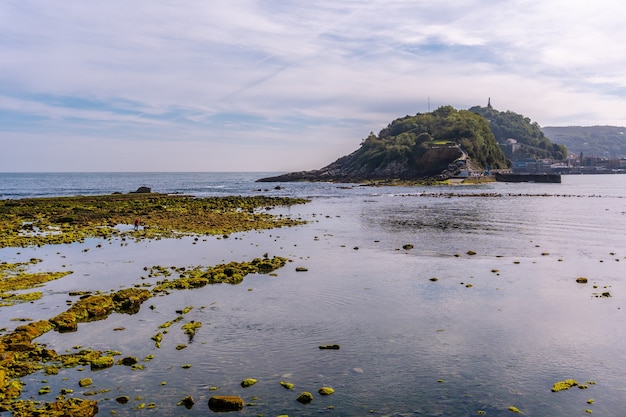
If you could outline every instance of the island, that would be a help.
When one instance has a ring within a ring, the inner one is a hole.
[[[364,139],[357,150],[320,169],[294,172],[258,179],[257,182],[272,182],[319,181],[352,183],[375,182],[420,182],[443,181],[455,178],[460,179],[484,178],[493,172],[509,172],[514,157],[561,158],[568,153],[564,146],[552,144],[541,132],[538,125],[522,115],[508,111],[503,113],[493,109],[489,100],[487,107],[476,106],[466,110],[458,110],[451,106],[443,106],[431,112],[402,117],[393,121],[376,135],[372,132]],[[512,136],[518,144],[513,150],[510,145]],[[488,178],[495,179],[491,174]]]

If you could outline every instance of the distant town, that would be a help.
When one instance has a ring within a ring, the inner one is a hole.
[[[543,173],[566,174],[626,174],[626,158],[619,158],[613,159],[594,156],[586,156],[582,153],[578,155],[569,155],[564,161],[558,161],[550,159],[537,160],[529,158],[512,162],[511,169],[513,173],[528,173],[532,174]]]

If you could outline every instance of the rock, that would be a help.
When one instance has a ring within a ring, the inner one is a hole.
[[[210,409],[215,412],[219,412],[238,411],[243,409],[244,405],[244,401],[241,397],[237,396],[212,396],[209,400],[208,404]]]
[[[118,362],[118,364],[127,366],[131,366],[137,364],[138,362],[138,358],[134,357],[127,357],[120,359]]]
[[[90,362],[90,366],[91,370],[98,370],[108,368],[113,366],[114,364],[114,358],[110,356],[102,356],[95,359],[94,359]]]
[[[411,244],[405,244],[404,246],[403,244],[403,249],[405,250],[409,250],[414,248],[415,247]]]
[[[79,385],[80,387],[84,387],[89,386],[93,384],[93,382],[91,378],[84,378],[79,380]]]
[[[293,389],[294,387],[294,385],[295,384],[284,381],[280,381],[280,385],[284,387],[286,389]]]
[[[192,322],[183,325],[182,328],[184,332],[189,338],[190,342],[192,340],[195,335],[196,329],[202,327],[202,323],[201,322],[191,321]]]
[[[319,349],[326,350],[338,350],[340,349],[340,345],[338,344],[333,344],[331,345],[321,345],[320,344]]]
[[[247,388],[257,383],[258,382],[256,379],[250,378],[246,378],[248,379],[244,379],[241,383],[241,385],[243,388]]]
[[[588,281],[588,279],[584,277],[578,277],[576,280],[577,283],[587,283]]]
[[[130,397],[128,396],[120,396],[116,398],[115,401],[121,404],[125,404],[129,402],[130,401]]]
[[[94,417],[98,412],[97,401],[74,398],[67,399],[59,399],[56,401],[51,403],[47,403],[41,408],[37,408],[36,413],[33,409],[33,413],[27,415],[50,416],[62,416],[85,417]]]
[[[309,392],[305,392],[307,391],[303,392],[297,397],[297,401],[303,404],[307,404],[313,401],[313,395]]]
[[[577,381],[573,379],[567,379],[567,380],[557,382],[557,383],[553,384],[553,386],[551,390],[552,392],[556,392],[569,389],[570,388],[579,385]]]
[[[151,188],[146,186],[142,186],[138,188],[134,193],[151,193]]]
[[[185,397],[178,403],[178,405],[182,405],[186,407],[188,409],[192,408],[195,403],[193,397],[189,396]]]
[[[333,394],[335,392],[333,388],[329,387],[321,387],[318,391],[320,395],[324,395],[325,396]]]
[[[128,288],[119,291],[113,294],[113,298],[115,309],[118,313],[134,314],[138,312],[142,303],[151,297],[150,292],[144,289],[134,288]]]

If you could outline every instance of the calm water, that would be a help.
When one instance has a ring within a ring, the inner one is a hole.
[[[294,228],[236,234],[225,240],[209,237],[132,243],[113,241],[39,248],[0,250],[0,261],[11,262],[42,258],[35,270],[72,270],[73,274],[43,287],[44,298],[34,303],[0,308],[0,326],[10,331],[19,324],[10,318],[46,319],[66,310],[69,290],[113,290],[155,280],[146,277],[145,266],[190,266],[249,260],[264,254],[283,256],[293,261],[273,275],[248,276],[239,286],[219,285],[152,298],[134,315],[114,315],[105,321],[81,324],[77,333],[48,333],[37,340],[60,352],[79,346],[120,351],[125,356],[156,356],[139,372],[122,365],[96,372],[67,369],[52,377],[37,374],[29,376],[23,396],[52,401],[62,388],[73,388],[77,397],[87,391],[112,390],[89,398],[99,400],[100,415],[204,416],[211,413],[206,404],[211,395],[241,395],[249,405],[238,416],[314,415],[470,416],[484,410],[487,416],[512,415],[508,408],[513,405],[529,416],[582,416],[589,409],[597,416],[622,416],[626,399],[626,175],[564,176],[562,184],[492,184],[464,187],[367,187],[320,184],[277,184],[253,183],[267,174],[162,174],[0,174],[0,198],[127,192],[146,184],[159,192],[179,192],[197,195],[261,194],[311,197],[309,204],[274,211],[309,220],[308,224]],[[150,337],[158,332],[158,325],[177,317],[175,310],[195,306],[182,322],[172,327],[158,350]],[[588,388],[551,393],[552,383],[570,378],[596,382]],[[179,326],[193,319],[204,323],[190,344]],[[294,400],[301,391],[314,392],[315,400],[305,407]],[[189,394],[197,401],[190,411],[175,404]],[[95,386],[82,390],[76,382],[83,377],[92,377]],[[321,386],[332,386],[336,393],[325,398],[316,393]],[[244,390],[239,384],[246,377],[260,382]],[[122,406],[112,399],[125,394],[134,400]],[[340,344],[341,350],[319,350],[319,344]],[[36,393],[42,385],[52,386],[52,393],[40,396]],[[292,392],[279,386],[281,379],[296,384]],[[156,409],[134,410],[140,404],[156,403]],[[580,275],[590,279],[586,286],[575,282]],[[188,343],[186,350],[175,350],[178,343]],[[596,294],[610,292],[610,298],[596,298]],[[308,272],[296,272],[297,265],[308,268]]]

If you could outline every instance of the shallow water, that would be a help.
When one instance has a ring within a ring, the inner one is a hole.
[[[274,275],[250,275],[237,287],[223,284],[151,298],[136,315],[113,315],[104,321],[80,324],[78,333],[48,333],[36,340],[61,353],[77,346],[121,351],[124,356],[156,356],[139,372],[123,365],[96,372],[65,369],[57,376],[29,375],[23,396],[52,402],[62,388],[72,388],[76,397],[87,391],[111,389],[90,398],[99,400],[100,415],[207,415],[210,395],[241,395],[248,404],[238,415],[358,415],[441,416],[476,415],[480,409],[488,415],[511,415],[507,408],[514,405],[526,415],[572,416],[592,410],[595,415],[619,415],[626,404],[625,348],[626,176],[566,176],[561,184],[490,184],[473,187],[345,187],[329,184],[286,184],[276,191],[270,183],[267,193],[313,197],[309,204],[274,211],[310,220],[306,225],[293,228],[235,234],[226,239],[211,237],[144,242],[91,240],[82,245],[0,250],[0,261],[43,259],[34,269],[75,271],[71,275],[45,285],[43,300],[0,309],[0,326],[11,330],[21,323],[10,321],[12,317],[49,318],[67,309],[69,290],[112,290],[153,281],[144,270],[147,265],[190,266],[249,260],[267,254],[287,257],[292,261]],[[177,317],[176,311],[188,306],[195,308],[167,333],[159,350],[151,339],[160,324]],[[553,383],[570,378],[596,382],[588,388],[551,393]],[[179,327],[192,319],[204,323],[191,342]],[[294,400],[302,390],[314,393],[314,401],[305,407]],[[194,397],[196,405],[189,410],[175,404],[188,394]],[[321,386],[332,386],[336,393],[325,398],[316,393]],[[245,178],[237,187],[253,193],[257,185]],[[95,385],[81,390],[76,381],[89,376]],[[259,382],[246,390],[239,385],[244,378],[256,378]],[[131,402],[123,406],[112,400],[119,395],[131,396]],[[296,384],[293,392],[279,386],[281,379]],[[319,350],[318,345],[340,344],[341,350]],[[140,404],[156,403],[156,409],[134,410]],[[51,385],[52,393],[38,396],[38,388]],[[578,276],[588,277],[589,284],[576,284]],[[189,345],[184,351],[174,349],[180,342]],[[296,272],[297,265],[308,268],[308,272]],[[609,291],[610,299],[594,296]]]

